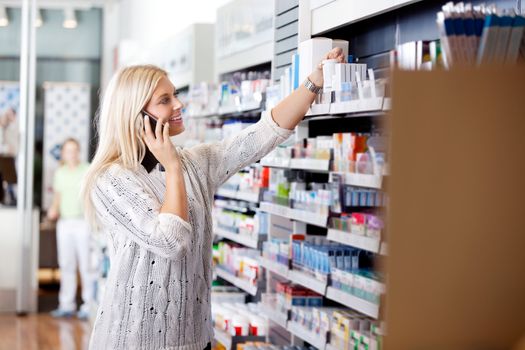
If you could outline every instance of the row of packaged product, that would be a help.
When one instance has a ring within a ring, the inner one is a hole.
[[[380,216],[373,214],[359,212],[361,213],[341,213],[340,217],[334,217],[330,218],[330,227],[340,231],[381,239],[381,233],[384,227],[384,223]]]
[[[332,164],[329,170],[337,172],[345,172],[363,174],[383,174],[387,160],[385,151],[387,147],[386,142],[386,138],[379,134],[365,133],[351,133],[336,133],[330,136],[319,136],[311,138],[306,138],[296,142],[292,145],[278,147],[266,157],[269,159],[300,159],[331,160]]]
[[[236,233],[250,237],[255,237],[260,233],[257,229],[256,217],[252,215],[245,214],[234,211],[224,209],[216,206],[213,210],[213,215],[215,226],[217,227],[233,233]]]
[[[233,275],[245,280],[249,281],[250,284],[257,285],[257,281],[260,275],[260,269],[258,260],[260,255],[259,251],[255,249],[246,248],[240,245],[232,243],[220,242],[214,248],[214,252],[217,262],[220,266],[219,268],[225,269]]]
[[[263,196],[264,201],[314,213],[321,215],[327,215],[331,212],[336,213],[340,213],[344,212],[349,213],[354,211],[355,207],[382,207],[387,205],[387,197],[386,193],[380,190],[347,185],[342,182],[335,181],[327,183],[305,182],[302,176],[305,172],[283,169],[271,168],[270,173],[269,190],[265,192]]]
[[[348,270],[336,268],[332,268],[330,277],[331,279],[331,286],[346,293],[379,305],[381,296],[385,293],[385,285],[381,282],[382,278],[382,275],[376,271],[369,269]]]
[[[250,166],[235,174],[226,181],[221,187],[222,188],[233,191],[237,191],[249,193],[257,193],[262,188],[267,188],[269,184],[269,175],[270,171],[269,168],[254,164]]]
[[[343,270],[351,271],[374,267],[374,254],[369,252],[347,246],[336,244],[326,240],[325,237],[316,237],[308,236],[303,240],[293,240],[291,250],[291,259],[293,268],[302,270],[318,277],[326,280],[328,275],[336,268]]]
[[[332,322],[330,330],[330,345],[336,349],[345,350],[354,350],[359,349],[374,350],[378,350],[382,349],[383,325],[379,322],[368,318],[360,314],[350,310],[338,310],[333,312],[332,317]]]
[[[323,296],[305,287],[289,282],[278,282],[275,289],[276,293],[276,302],[277,310],[284,313],[288,310],[290,310],[292,306],[308,306],[312,307],[319,306],[323,306]]]
[[[250,335],[257,336],[263,336],[267,334],[267,320],[259,316],[261,313],[257,304],[249,303],[250,304],[238,303],[212,303],[212,318],[215,328],[221,331],[223,331],[233,336],[246,336]]]
[[[218,84],[203,82],[193,85],[190,89],[187,102],[185,115],[189,117],[195,117],[217,115],[229,110],[233,112],[236,110],[251,109],[255,109],[260,107],[264,100],[266,90],[270,83],[270,71],[261,72],[251,71],[249,72],[238,72],[231,75],[229,79]]]
[[[346,309],[330,307],[312,307],[294,306],[291,310],[290,321],[300,326],[307,331],[312,333],[321,339],[330,339],[329,343],[337,349],[381,349],[381,329],[380,324],[376,321],[358,313]],[[365,340],[365,338],[368,343],[366,347],[360,347]]]

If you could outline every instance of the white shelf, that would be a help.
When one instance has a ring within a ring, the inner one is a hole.
[[[325,349],[326,350],[340,350],[338,349],[330,344],[331,343],[327,343]]]
[[[259,193],[248,192],[244,192],[240,191],[238,193],[237,191],[236,198],[239,200],[241,200],[254,203],[258,203],[259,201]]]
[[[283,206],[267,202],[261,202],[260,205],[260,210],[268,213],[284,217],[291,219],[293,219],[292,214],[292,209],[288,207]]]
[[[319,7],[312,9],[311,14],[311,34],[312,36],[346,25],[383,13],[394,10],[405,5],[416,2],[421,0],[355,0],[351,1],[345,0],[334,0],[330,1],[323,1]]]
[[[391,110],[391,107],[392,103],[391,98],[384,98],[383,106],[383,110],[386,111]]]
[[[284,314],[275,310],[273,306],[262,303],[262,311],[267,317],[270,320],[283,328],[287,329],[288,322],[288,318],[287,314]]]
[[[301,210],[295,209],[291,209],[292,211],[292,217],[294,220],[303,222],[317,226],[321,227],[325,227],[327,226],[328,216],[326,215],[321,215],[316,213],[308,212]]]
[[[265,63],[271,62],[273,54],[273,41],[267,42],[240,52],[227,56],[216,59],[216,73],[219,75],[226,73],[237,71]]]
[[[221,228],[215,227],[214,230],[215,235],[222,237],[243,245],[250,248],[257,249],[260,241],[256,238],[231,232],[227,230]]]
[[[375,238],[365,236],[346,232],[333,229],[328,229],[327,239],[331,241],[351,246],[357,248],[369,251],[375,253],[380,253],[380,240]]]
[[[306,329],[300,325],[294,322],[290,321],[288,324],[288,331],[294,335],[314,346],[320,350],[325,350],[326,344],[326,336],[324,337],[314,333]]]
[[[385,242],[384,241],[381,245],[380,250],[380,254],[382,255],[386,255],[384,256],[388,255],[388,244]]]
[[[246,112],[259,110],[261,107],[261,103],[259,102],[253,101],[251,102],[239,105],[219,107],[218,111],[218,115],[220,116],[237,113],[241,113]]]
[[[240,107],[236,106],[221,106],[220,108],[219,106],[218,113],[219,115],[223,115],[235,113],[240,111]]]
[[[228,198],[246,201],[254,203],[258,203],[259,201],[259,193],[239,191],[230,190],[221,188],[220,187],[216,193],[216,195]]]
[[[326,297],[330,299],[340,303],[350,308],[373,318],[377,319],[379,316],[379,307],[378,305],[352,295],[343,291],[341,291],[332,287],[327,287]]]
[[[232,349],[232,336],[229,334],[221,330],[214,328],[214,338],[220,343],[227,349]]]
[[[353,186],[365,187],[369,188],[378,189],[382,189],[382,184],[383,176],[379,175],[362,174],[352,173],[344,173],[344,178],[345,184]]]
[[[295,283],[299,284],[312,290],[321,295],[325,295],[326,292],[327,282],[319,280],[314,277],[302,272],[295,270],[289,270],[288,276],[289,280]]]
[[[261,102],[254,101],[250,101],[252,102],[241,103],[241,112],[246,112],[260,109],[261,107]]]
[[[303,222],[317,226],[322,227],[326,227],[328,218],[328,216],[291,208],[271,203],[265,202],[261,202],[260,209],[271,214],[277,215],[285,217],[289,219]]]
[[[330,160],[320,159],[295,158],[290,159],[290,168],[293,169],[309,170],[316,171],[329,171]]]
[[[332,103],[330,106],[330,114],[347,114],[368,112],[379,111],[383,111],[383,103],[384,98],[371,98],[369,99],[364,99],[356,100],[345,102]]]
[[[311,171],[328,172],[329,170],[330,160],[318,159],[294,158],[272,158],[266,157],[261,160],[261,164],[262,166],[283,168],[292,169],[310,170]]]
[[[258,291],[257,286],[253,286],[249,281],[239,278],[233,275],[224,269],[223,269],[219,266],[217,266],[216,271],[217,276],[229,282],[239,288],[245,291],[251,295],[256,297]]]
[[[216,193],[216,195],[228,198],[235,199],[236,199],[237,193],[236,191],[220,188],[219,188]]]
[[[285,168],[289,168],[291,159],[289,158],[264,157],[266,158],[261,159],[261,162],[260,162],[262,166],[273,167]]]
[[[327,104],[312,104],[307,113],[306,112],[306,116],[310,116],[323,115],[330,114],[330,103],[325,103]]]
[[[391,99],[384,97],[378,97],[376,98],[371,98],[341,102],[336,102],[324,104],[313,104],[306,114],[307,117],[343,115],[348,114],[350,115],[355,114],[360,116],[364,113],[383,112],[390,110],[391,106]]]
[[[263,267],[272,272],[284,278],[288,279],[289,277],[289,268],[286,266],[270,260],[266,258],[262,257],[260,259],[260,263]]]

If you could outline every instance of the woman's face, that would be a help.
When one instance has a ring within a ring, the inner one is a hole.
[[[174,136],[182,133],[185,129],[181,115],[183,106],[181,102],[177,97],[178,93],[173,85],[167,77],[163,77],[159,82],[150,101],[146,104],[145,111],[151,116],[157,119],[157,121],[163,123],[161,124],[169,123],[169,135]]]

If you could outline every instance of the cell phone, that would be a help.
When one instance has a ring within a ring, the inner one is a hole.
[[[148,172],[148,173],[152,171],[159,162],[158,161],[151,151],[146,147],[146,152],[143,159],[141,163]],[[147,114],[150,123],[151,129],[155,136],[155,131],[157,123],[157,119],[146,112],[142,111],[144,118]],[[164,169],[161,164],[160,169],[160,171],[164,171]]]
[[[157,119],[150,114],[144,111],[142,111],[144,117],[146,116],[150,117],[148,118],[150,123],[151,129],[154,135],[155,135],[156,126],[157,122]],[[161,131],[163,131],[163,126],[161,126]]]

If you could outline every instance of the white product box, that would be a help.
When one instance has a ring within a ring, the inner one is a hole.
[[[324,55],[332,49],[333,40],[328,38],[315,38],[300,42],[298,50],[300,63],[299,66],[299,81],[303,82],[314,69],[316,69],[317,65],[321,62],[324,57]]]

